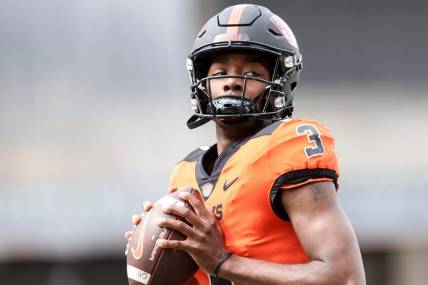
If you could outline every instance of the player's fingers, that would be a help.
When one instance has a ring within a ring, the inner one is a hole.
[[[168,194],[172,193],[176,191],[177,191],[178,187],[177,189],[177,186],[170,186],[167,191]]]
[[[160,218],[158,221],[158,225],[162,227],[164,227],[176,230],[180,232],[189,238],[194,239],[197,235],[194,229],[184,222],[180,221],[181,220],[170,219]]]
[[[210,215],[208,211],[206,210],[205,205],[199,192],[195,190],[193,194],[188,192],[180,192],[179,194],[180,198],[189,202],[192,207],[195,211],[196,215],[202,217],[206,217]]]
[[[153,206],[153,203],[150,201],[144,201],[142,207],[144,211],[145,212],[149,211]]]
[[[133,235],[133,231],[126,231],[124,234],[124,236],[125,240],[129,240],[132,236]]]
[[[164,248],[168,248],[180,250],[184,250],[188,249],[187,245],[185,241],[173,240],[158,239],[156,243],[157,243],[158,246]]]
[[[176,205],[167,205],[169,206],[162,207],[163,211],[166,213],[175,215],[183,218],[189,223],[195,227],[200,229],[202,224],[199,218],[197,217],[193,211],[185,207]]]
[[[134,214],[131,219],[131,221],[134,226],[138,225],[141,220],[141,216],[139,215]]]
[[[209,205],[206,204],[205,207],[209,213],[212,213],[210,214],[214,215],[213,208]]]

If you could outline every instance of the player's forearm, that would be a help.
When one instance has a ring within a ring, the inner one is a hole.
[[[289,284],[310,285],[314,284],[319,285],[325,284],[332,285],[360,285],[364,285],[364,278],[359,278],[357,274],[352,274],[352,269],[349,268],[342,270],[347,272],[341,272],[339,268],[335,268],[322,261],[313,261],[303,264],[290,265],[278,264],[232,255],[222,266],[219,272],[219,276],[243,285],[284,285]]]

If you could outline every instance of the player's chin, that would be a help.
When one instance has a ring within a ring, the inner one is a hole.
[[[221,127],[227,128],[234,127],[239,127],[245,125],[250,125],[255,123],[253,119],[252,121],[249,117],[237,116],[236,117],[218,118],[215,119],[216,124],[220,126]]]
[[[216,118],[215,121],[217,125],[218,126],[223,129],[235,129],[241,131],[247,130],[251,130],[255,128],[258,128],[263,125],[263,121],[262,120],[258,120],[252,117],[236,116],[237,117],[220,118]]]

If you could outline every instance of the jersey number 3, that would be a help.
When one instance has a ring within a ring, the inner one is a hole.
[[[319,132],[315,126],[311,124],[306,124],[302,125],[298,125],[296,129],[296,133],[300,135],[305,134],[307,135],[307,138],[310,143],[314,143],[314,146],[312,146],[304,148],[305,153],[308,158],[318,155],[323,155],[324,153],[324,147]]]

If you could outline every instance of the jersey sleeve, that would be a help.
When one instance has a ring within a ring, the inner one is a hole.
[[[272,137],[271,147],[268,151],[269,160],[272,173],[275,178],[269,197],[273,211],[283,220],[289,220],[288,215],[282,206],[280,193],[284,191],[315,182],[324,181],[332,181],[338,190],[338,185],[339,169],[336,155],[334,149],[334,138],[331,132],[317,121],[294,119],[289,122],[284,124],[277,129]]]
[[[277,177],[275,182],[276,186],[285,189],[289,189],[304,185],[312,182],[321,181],[333,181],[337,187],[337,181],[339,174],[339,169],[336,155],[334,149],[334,138],[330,131],[320,123],[316,121],[297,119],[285,124],[276,131],[273,137],[272,147],[269,152],[269,159],[273,175]]]
[[[179,188],[182,187],[191,187],[195,189],[199,189],[197,183],[195,176],[195,168],[196,162],[201,155],[203,154],[205,149],[201,148],[198,148],[185,157],[183,160],[177,163],[171,174],[169,181],[169,186],[175,186]]]

